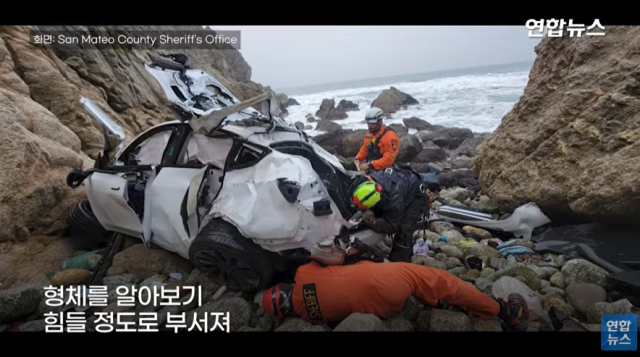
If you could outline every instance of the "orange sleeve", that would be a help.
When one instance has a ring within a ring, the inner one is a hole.
[[[392,166],[396,160],[400,147],[400,142],[398,137],[396,133],[392,131],[389,131],[381,138],[380,143],[380,150],[382,157],[379,159],[372,162],[373,169],[377,171],[383,170]]]
[[[414,281],[414,291],[413,295],[424,302],[433,306],[441,299],[450,304],[466,308],[479,317],[483,319],[491,319],[495,317],[499,314],[500,308],[498,302],[471,285],[454,275],[446,271],[419,265],[415,265],[407,262],[406,269],[412,277]]]
[[[366,159],[367,153],[367,147],[369,139],[369,135],[365,135],[362,146],[360,148],[355,158],[356,159],[360,161],[364,161]]]

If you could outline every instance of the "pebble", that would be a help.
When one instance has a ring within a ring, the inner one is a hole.
[[[564,279],[564,275],[560,272],[558,272],[551,276],[550,280],[549,280],[552,286],[562,289],[566,287]]]
[[[57,286],[61,286],[80,285],[86,283],[92,275],[91,271],[83,269],[68,269],[55,273],[51,279],[51,285]]]

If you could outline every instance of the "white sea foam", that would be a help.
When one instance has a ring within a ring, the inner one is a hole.
[[[386,120],[386,124],[401,123],[403,118],[416,117],[426,120],[432,124],[448,127],[466,127],[476,132],[492,132],[521,96],[528,81],[528,71],[507,73],[493,73],[443,78],[414,82],[406,82],[374,87],[358,88],[350,88],[298,96],[292,95],[301,105],[288,107],[289,119],[293,122],[300,121],[315,128],[307,131],[311,136],[323,133],[315,130],[316,123],[308,123],[305,116],[309,114],[315,115],[323,99],[335,99],[336,104],[343,99],[349,100],[359,105],[360,111],[347,112],[349,118],[335,121],[346,129],[362,129],[367,127],[363,122],[365,112],[381,91],[393,86],[417,99],[420,104],[412,106],[393,114],[392,118]]]

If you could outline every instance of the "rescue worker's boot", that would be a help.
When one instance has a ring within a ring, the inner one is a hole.
[[[508,296],[507,302],[502,299],[497,299],[500,305],[500,311],[498,316],[501,320],[503,331],[527,331],[529,316],[528,304],[522,295],[515,293],[513,293]]]

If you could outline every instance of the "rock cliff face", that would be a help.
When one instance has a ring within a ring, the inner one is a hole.
[[[531,71],[528,85],[522,97],[491,137],[480,146],[474,158],[474,167],[479,175],[483,190],[506,210],[528,201],[534,201],[553,219],[593,219],[602,220],[637,219],[640,212],[640,27],[607,27],[607,35],[602,37],[562,38],[545,38],[536,48],[537,58]]]
[[[51,234],[65,227],[66,216],[71,206],[80,200],[83,194],[82,189],[70,190],[64,182],[70,169],[90,166],[103,144],[102,134],[94,122],[79,104],[80,95],[93,100],[122,126],[129,140],[152,125],[175,118],[159,85],[146,71],[143,64],[164,51],[140,48],[125,48],[117,46],[107,49],[72,46],[53,49],[32,44],[29,35],[30,27],[0,27],[0,242],[14,239],[23,240],[34,234]],[[236,49],[220,46],[210,50],[182,50],[189,58],[188,65],[207,71],[218,79],[241,100],[250,98],[270,89],[251,81],[251,68]],[[91,28],[92,33],[105,33],[114,29]],[[115,31],[144,30],[143,27],[126,27]],[[74,26],[74,30],[89,30]]]

